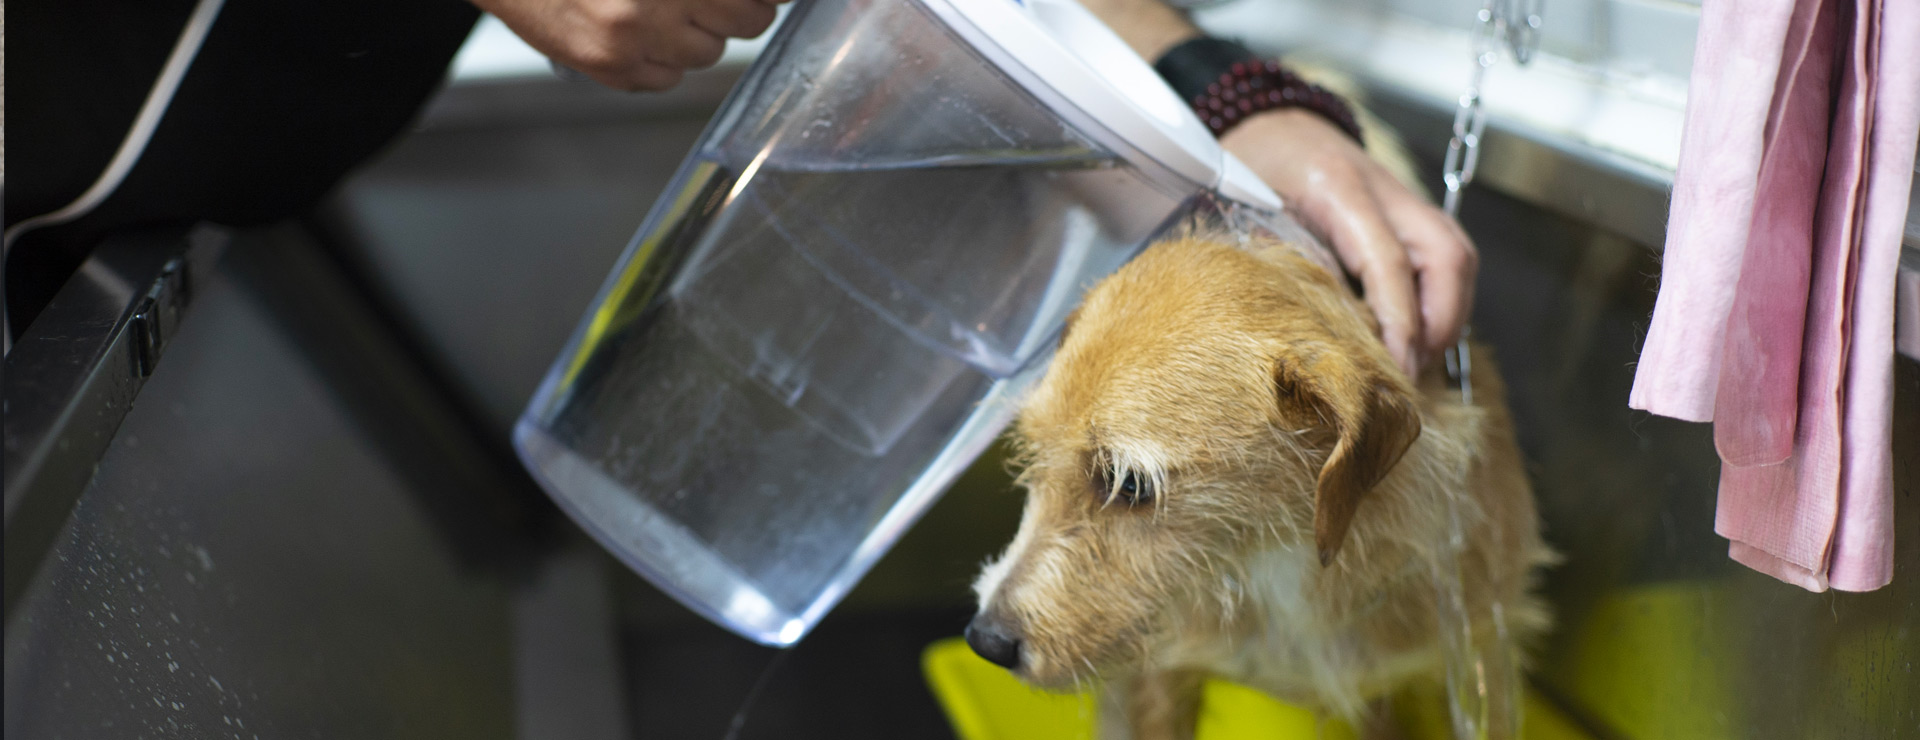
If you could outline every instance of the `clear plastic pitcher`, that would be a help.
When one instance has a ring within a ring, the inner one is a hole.
[[[1198,120],[1121,41],[1069,0],[802,0],[726,102],[625,253],[519,423],[514,441],[525,462],[563,509],[624,562],[692,608],[752,640],[782,646],[801,638],[992,440],[1012,416],[1011,401],[1042,368],[1064,317],[1093,282],[1117,268],[1158,234],[1220,194],[1277,213],[1278,199],[1221,151]]]

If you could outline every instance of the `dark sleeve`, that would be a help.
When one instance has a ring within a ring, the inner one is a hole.
[[[85,256],[87,249],[107,231],[140,224],[209,221],[235,225],[267,224],[305,211],[353,168],[401,132],[444,78],[449,63],[479,14],[464,0],[227,0],[143,154],[121,185],[94,211],[77,221],[28,233],[8,251],[6,275],[10,319],[21,328]],[[9,11],[7,82],[8,139],[5,217],[9,224],[65,206],[91,185],[118,148],[195,5],[195,0],[61,0],[11,4]]]

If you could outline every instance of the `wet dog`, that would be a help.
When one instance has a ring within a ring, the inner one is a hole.
[[[1547,611],[1529,592],[1533,568],[1549,561],[1494,363],[1479,347],[1472,353],[1471,404],[1435,368],[1416,380],[1403,374],[1377,338],[1371,314],[1339,278],[1280,242],[1251,242],[1203,232],[1158,243],[1091,290],[1069,321],[1053,363],[1020,408],[1013,434],[1027,500],[1017,537],[978,577],[979,612],[967,630],[975,651],[1037,687],[1102,689],[1102,737],[1191,737],[1203,678],[1217,675],[1350,720],[1366,713],[1369,702],[1408,681],[1441,673],[1448,635],[1474,635],[1457,650],[1492,659],[1548,626]],[[1495,702],[1517,690],[1509,672],[1485,671]]]

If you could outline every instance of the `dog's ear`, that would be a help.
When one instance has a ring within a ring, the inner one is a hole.
[[[1318,476],[1315,497],[1314,535],[1320,563],[1329,565],[1343,543],[1362,496],[1382,480],[1421,433],[1420,416],[1403,384],[1388,376],[1385,371],[1366,367],[1354,354],[1329,347],[1295,347],[1276,363],[1275,380],[1277,399],[1284,416],[1319,420],[1330,427],[1337,440]]]

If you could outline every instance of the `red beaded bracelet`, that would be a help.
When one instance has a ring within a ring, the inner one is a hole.
[[[1259,62],[1237,62],[1191,101],[1193,107],[1216,137],[1223,135],[1241,121],[1258,112],[1293,107],[1304,108],[1324,117],[1364,146],[1361,130],[1351,109],[1341,97],[1325,89],[1310,83],[1273,61]]]

